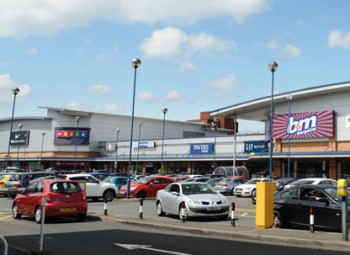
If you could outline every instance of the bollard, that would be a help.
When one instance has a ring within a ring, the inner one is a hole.
[[[310,232],[313,233],[314,233],[314,220],[313,207],[310,207]]]
[[[139,218],[142,219],[143,219],[143,199],[142,198],[138,201],[140,201],[139,214]]]
[[[108,215],[107,210],[107,204],[108,202],[107,197],[104,197],[104,215],[108,216],[106,215]]]
[[[235,219],[236,221],[235,214],[235,203],[231,203],[231,224],[234,228],[235,226]]]
[[[180,217],[182,222],[186,222],[186,219],[187,217],[185,212],[186,208],[184,201],[182,204],[181,202],[180,209]]]

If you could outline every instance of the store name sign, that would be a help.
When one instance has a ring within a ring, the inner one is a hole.
[[[196,144],[190,144],[190,154],[212,154],[214,151],[214,144],[212,143],[198,143]]]
[[[55,144],[62,145],[85,145],[89,144],[89,142],[90,128],[78,128],[80,129],[74,128],[55,128]]]
[[[334,110],[328,110],[326,111],[311,112],[301,113],[285,114],[275,115],[273,119],[273,138],[277,139],[280,138],[284,139],[285,138],[301,139],[308,138],[312,138],[333,137],[334,127]]]
[[[266,142],[262,140],[260,141],[245,141],[244,144],[244,153],[254,153],[263,152],[267,149],[266,146]]]

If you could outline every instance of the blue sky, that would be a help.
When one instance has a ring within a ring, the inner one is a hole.
[[[37,107],[42,106],[131,115],[134,70],[130,63],[133,58],[141,58],[142,64],[137,73],[135,116],[163,118],[162,108],[168,107],[167,119],[184,121],[199,118],[200,112],[213,110],[256,98],[267,96],[271,93],[271,74],[267,64],[274,59],[280,65],[275,74],[275,93],[339,82],[349,81],[350,21],[348,13],[350,1],[342,0],[310,0],[306,1],[284,0],[135,0],[0,0],[0,118],[7,118],[11,116],[13,97],[11,89],[18,86],[21,90],[16,101],[15,116],[46,116],[46,111]]]

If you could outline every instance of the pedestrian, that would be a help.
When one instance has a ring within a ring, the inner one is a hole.
[[[25,188],[29,185],[30,177],[27,175],[22,182],[22,184],[21,184],[23,188]]]

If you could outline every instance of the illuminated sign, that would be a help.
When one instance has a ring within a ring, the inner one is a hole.
[[[89,142],[90,128],[81,128],[77,129],[77,128],[66,127],[64,128],[55,128],[55,144],[60,145],[85,145],[89,144]]]
[[[328,110],[326,111],[311,112],[301,113],[294,113],[289,115],[287,114],[275,115],[273,119],[273,138],[277,139],[280,138],[286,139],[285,138],[301,139],[306,138],[314,138],[333,137],[334,121],[334,110]]]
[[[212,143],[199,143],[197,144],[190,144],[190,154],[213,154],[214,150],[214,144]]]

